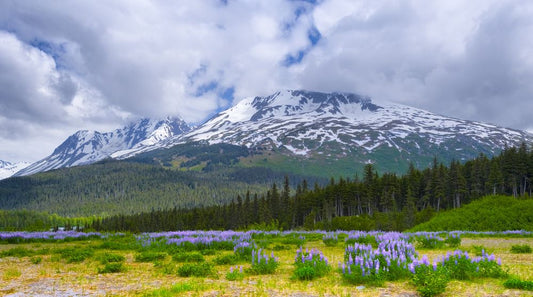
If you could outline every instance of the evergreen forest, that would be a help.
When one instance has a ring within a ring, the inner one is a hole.
[[[257,228],[262,229],[287,229],[364,230],[403,231],[429,220],[437,213],[457,208],[488,195],[506,195],[514,197],[531,197],[533,177],[533,151],[524,144],[519,147],[507,148],[495,157],[489,158],[482,154],[478,157],[464,163],[453,161],[448,165],[439,163],[435,157],[432,167],[420,170],[411,165],[406,174],[400,175],[392,173],[378,174],[372,164],[366,164],[363,175],[347,178],[331,179],[328,185],[310,184],[304,179],[292,188],[290,179],[287,175],[281,185],[274,183],[265,193],[249,191],[243,194],[237,194],[230,203],[191,208],[177,207],[127,215],[121,214],[94,220],[90,227],[96,230],[144,232],[170,230],[235,229]]]

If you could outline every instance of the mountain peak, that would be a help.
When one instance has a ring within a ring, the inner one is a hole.
[[[194,141],[223,142],[251,147],[262,147],[275,149],[298,155],[333,154],[339,157],[355,154],[362,155],[390,149],[411,154],[423,154],[431,157],[441,150],[447,151],[445,155],[456,155],[456,159],[464,159],[477,156],[481,152],[492,155],[506,146],[518,145],[523,141],[531,141],[531,137],[520,131],[498,127],[491,125],[441,116],[426,111],[397,104],[376,105],[369,97],[356,94],[339,92],[327,93],[302,90],[285,90],[263,97],[256,97],[244,99],[233,107],[222,112],[193,131],[178,139],[179,142]]]
[[[263,97],[255,97],[249,105],[257,110],[249,120],[256,121],[266,117],[287,116],[292,116],[302,114],[319,115],[330,114],[334,115],[339,114],[351,114],[355,110],[375,112],[381,107],[372,103],[370,97],[362,96],[357,94],[336,92],[332,93],[326,93],[302,90],[288,90],[277,92],[269,96]],[[244,100],[243,105],[249,102]]]
[[[14,163],[6,161],[0,160],[0,180],[3,179],[7,178],[11,176],[18,171],[30,165],[32,163],[26,162],[22,162]]]
[[[167,118],[155,120],[156,119],[143,118],[131,123],[124,127],[110,132],[103,132],[85,130],[81,130],[68,137],[62,144],[57,147],[51,155],[14,174],[16,175],[27,175],[59,168],[66,167],[89,164],[108,158],[113,154],[120,151],[152,145],[173,136],[187,132],[191,129],[182,119],[175,117],[167,117]]]

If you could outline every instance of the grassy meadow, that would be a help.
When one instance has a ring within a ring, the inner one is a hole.
[[[345,247],[351,244],[376,244],[379,233],[276,232],[190,232],[156,233],[140,235],[98,235],[76,238],[67,237],[55,240],[11,237],[0,241],[0,295],[5,296],[251,296],[417,296],[422,294],[410,276],[391,281],[386,278],[377,282],[369,278],[354,282],[343,276],[340,264],[346,262]],[[436,246],[424,245],[422,233],[402,235],[416,250],[418,260],[425,254],[431,263],[456,250],[466,251],[472,257],[489,254],[501,261],[501,269],[506,274],[498,277],[481,277],[475,274],[460,280],[450,278],[442,296],[531,296],[532,290],[507,288],[502,284],[511,277],[526,281],[533,281],[533,255],[528,247],[533,246],[533,236],[529,233],[465,233],[460,235],[460,243],[454,247],[443,243],[448,233],[430,233],[440,238]],[[329,267],[321,276],[296,274],[295,258],[300,245],[303,251],[319,250]],[[251,261],[250,249],[256,255],[261,251],[277,260],[273,271],[256,270]],[[242,242],[249,250],[239,253],[236,246]],[[327,234],[335,236],[335,242],[327,242],[323,239]]]

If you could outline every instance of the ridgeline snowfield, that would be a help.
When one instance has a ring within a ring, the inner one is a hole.
[[[533,288],[533,233],[525,231],[483,232],[429,232],[407,233],[387,232],[284,232],[249,231],[245,232],[223,231],[187,231],[139,234],[121,234],[79,233],[70,231],[66,232],[0,232],[0,295],[7,296],[430,296],[531,296]]]

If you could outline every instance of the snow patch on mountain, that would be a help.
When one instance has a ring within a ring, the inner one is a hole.
[[[278,146],[283,147],[295,154],[307,154],[320,149],[324,144],[336,142],[348,146],[356,146],[371,152],[382,146],[393,147],[400,150],[406,149],[409,144],[421,149],[420,143],[409,143],[408,137],[417,136],[436,146],[444,145],[449,142],[465,137],[488,147],[494,152],[508,146],[516,145],[523,141],[532,141],[532,136],[523,132],[487,124],[451,118],[431,113],[427,111],[399,104],[388,103],[376,105],[369,98],[349,93],[325,93],[287,90],[265,97],[246,98],[233,107],[219,114],[198,128],[167,143],[167,146],[188,141],[207,141],[211,143],[225,142],[252,147],[267,143],[273,143]],[[308,145],[311,140],[314,144]]]
[[[27,167],[32,163],[28,162],[21,162],[13,163],[6,161],[0,160],[0,180],[3,179],[10,177],[16,173],[18,171],[23,169]]]
[[[118,151],[133,150],[139,151],[146,147],[152,147],[164,140],[169,138],[189,131],[190,127],[182,120],[178,118],[167,118],[163,120],[142,119],[127,126],[117,130],[110,132],[103,133],[96,131],[81,130],[70,136],[59,146],[54,151],[51,155],[17,172],[15,175],[27,175],[59,168],[90,164],[110,157]]]

